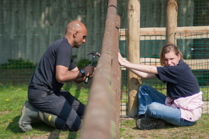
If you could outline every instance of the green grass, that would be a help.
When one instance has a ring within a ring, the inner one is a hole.
[[[32,124],[33,128],[33,130],[25,133],[21,131],[19,127],[18,126],[18,121],[20,117],[21,113],[21,108],[24,103],[24,102],[28,100],[27,95],[27,85],[20,85],[16,86],[10,85],[4,85],[4,86],[0,84],[0,135],[0,139],[11,139],[18,138],[16,139],[27,138],[63,138],[74,139],[79,138],[79,132],[72,132],[64,131],[60,132],[60,131],[43,123],[42,121]],[[63,89],[70,91],[72,95],[79,99],[82,103],[86,104],[87,103],[89,90],[88,88],[80,87],[83,85],[68,84],[64,86],[63,85]]]
[[[0,139],[11,139],[18,138],[16,139],[35,138],[52,138],[67,139],[65,138],[72,139],[78,139],[80,131],[78,132],[72,132],[64,131],[60,132],[60,131],[43,123],[42,121],[32,124],[33,130],[25,133],[21,131],[18,125],[18,121],[20,117],[21,113],[21,107],[24,102],[28,100],[27,95],[27,85],[20,85],[16,86],[10,85],[4,85],[0,84]],[[164,129],[152,130],[143,131],[138,129],[135,124],[135,119],[125,120],[121,120],[120,125],[120,131],[119,136],[124,139],[147,138],[192,138],[190,137],[199,138],[204,138],[208,135],[209,129],[209,115],[203,115],[194,126],[186,127],[177,127],[169,125]],[[68,90],[73,95],[81,101],[82,103],[87,104],[88,98],[89,89],[89,85],[83,84],[78,85],[74,84],[68,84],[63,86],[63,89]],[[122,94],[125,95],[127,94]]]
[[[192,126],[180,127],[174,126],[169,124],[164,127],[166,128],[161,129],[143,130],[138,129],[136,126],[135,122],[136,120],[135,119],[121,120],[120,123],[120,135],[119,133],[120,138],[127,139],[135,139],[148,138],[167,139],[181,139],[186,138],[184,139],[192,138],[196,138],[200,139],[204,138],[208,138],[209,128],[209,115],[203,114],[201,118],[198,120],[196,124]]]

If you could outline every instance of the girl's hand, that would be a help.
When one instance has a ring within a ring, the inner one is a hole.
[[[120,53],[118,51],[118,61],[121,66],[124,66],[126,64],[130,63],[130,62],[126,60],[126,59],[122,57]]]

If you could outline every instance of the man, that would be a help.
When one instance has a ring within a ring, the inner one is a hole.
[[[28,89],[28,98],[29,102],[25,102],[22,108],[21,112],[21,116],[18,123],[22,131],[26,132],[32,129],[31,123],[35,120],[41,120],[49,125],[63,130],[78,131],[81,125],[81,120],[84,114],[85,106],[68,92],[64,90],[60,90],[64,82],[76,81],[74,82],[79,83],[84,81],[87,76],[93,77],[94,71],[94,66],[87,66],[81,71],[77,68],[72,59],[72,47],[78,48],[84,43],[87,35],[87,30],[84,24],[78,21],[72,21],[67,25],[64,38],[58,40],[51,44],[42,57],[30,81]]]

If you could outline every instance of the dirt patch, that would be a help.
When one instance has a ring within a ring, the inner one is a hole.
[[[135,118],[120,118],[120,122],[123,123],[125,121],[129,120],[133,120]]]
[[[203,113],[209,113],[209,109],[208,111],[209,107],[209,101],[203,101],[203,105],[202,110]]]
[[[2,111],[1,113],[0,111],[0,115],[5,114],[6,114],[10,111]]]
[[[58,130],[54,130],[56,131],[52,131],[52,132],[40,135],[35,135],[31,137],[26,136],[26,135],[22,137],[25,139],[57,139],[61,137],[66,137],[64,136],[60,136],[60,131]]]

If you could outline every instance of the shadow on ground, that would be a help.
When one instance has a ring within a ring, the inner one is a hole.
[[[71,83],[66,83],[64,87],[63,88],[64,90],[69,91],[72,86],[76,86],[76,88],[75,92],[76,92],[74,96],[75,98],[79,98],[80,96],[81,90],[82,88],[89,89],[90,89],[92,83],[92,79],[87,83],[89,84],[83,83],[77,84],[73,82]]]
[[[171,124],[167,123],[166,123],[164,127],[152,129],[148,129],[148,130],[152,130],[165,129],[177,127]],[[136,130],[142,130],[140,129],[136,126],[131,129]],[[135,121],[136,124],[137,119],[134,119]]]
[[[40,131],[44,133],[42,134],[38,134],[39,137],[43,135],[45,135],[46,138],[51,139],[58,139],[60,136],[61,132],[68,132],[68,137],[66,136],[68,139],[74,139],[78,138],[78,134],[79,133],[75,132],[62,131],[55,128],[47,125],[41,121],[36,121],[38,122],[32,123],[33,130],[28,132],[36,131]],[[18,125],[18,121],[20,117],[21,116],[18,116],[14,117],[12,121],[14,122],[10,122],[6,129],[7,130],[15,134],[19,133],[23,135],[24,135],[25,132],[24,132],[20,129]],[[34,133],[33,136],[34,138]]]

